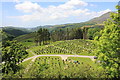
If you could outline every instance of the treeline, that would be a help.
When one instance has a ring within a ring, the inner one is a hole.
[[[65,29],[59,28],[61,29],[57,29],[51,32],[49,32],[49,30],[44,28],[40,28],[37,32],[34,33],[36,33],[35,37],[35,41],[37,45],[47,44],[50,42],[48,41],[53,41],[54,42],[55,41],[66,40],[81,39],[94,39],[95,36],[100,36],[99,31],[100,33],[101,28],[97,27],[93,28],[84,27],[82,28],[74,28],[70,29],[70,28]]]
[[[64,29],[59,29],[52,32],[51,35],[51,40],[54,41],[67,40],[78,39],[82,39],[83,37],[83,33],[81,29],[80,28],[76,28],[72,29],[74,28],[70,29],[66,28],[68,29],[62,30]]]
[[[50,39],[50,35],[49,30],[44,28],[41,28],[36,32],[35,37],[35,41],[37,45],[41,45],[43,42],[43,44],[47,44],[47,41],[51,40]]]

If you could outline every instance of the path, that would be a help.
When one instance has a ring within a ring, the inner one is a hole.
[[[33,59],[33,60],[37,58],[37,57],[46,56],[59,56],[64,60],[68,58],[69,57],[80,57],[87,58],[94,59],[94,56],[90,56],[78,55],[65,55],[59,54],[61,55],[57,54],[47,54],[45,55],[35,55],[35,56],[24,59],[23,62],[28,60]]]

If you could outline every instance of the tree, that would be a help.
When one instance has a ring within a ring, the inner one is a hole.
[[[83,38],[83,34],[81,29],[79,28],[77,28],[75,32],[75,36],[76,34],[75,39],[82,39]]]
[[[105,25],[104,29],[100,32],[101,36],[98,40],[98,47],[96,51],[96,55],[97,55],[99,60],[101,61],[101,65],[107,70],[107,73],[109,78],[114,78],[112,77],[116,78],[120,77],[119,73],[120,75],[120,15],[119,17],[120,11],[118,10],[119,11],[115,13],[111,13],[111,16],[112,20],[108,19],[105,23]]]
[[[88,28],[84,26],[82,30],[83,34],[83,39],[87,39],[87,34]]]
[[[23,45],[19,43],[18,43],[15,41],[6,41],[6,43],[2,45],[2,61],[4,64],[3,65],[2,72],[6,74],[8,74],[12,72],[12,73],[16,73],[18,71],[19,67],[20,66],[16,65],[23,61],[23,59],[25,59],[26,58],[28,53],[26,51]]]
[[[89,39],[93,40],[96,36],[100,37],[100,32],[101,28],[97,27],[93,28],[89,28],[88,31],[87,35]]]
[[[44,28],[40,28],[36,33],[35,38],[35,42],[39,45],[41,45],[42,41],[44,45],[45,44],[46,44],[47,41],[50,40],[50,35],[49,30]]]

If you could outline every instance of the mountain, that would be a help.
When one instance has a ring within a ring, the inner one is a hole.
[[[102,23],[108,19],[110,19],[110,13],[112,12],[107,12],[109,13],[106,13],[102,15],[99,17],[94,18],[88,21],[87,22],[99,24],[104,24]]]
[[[36,31],[40,28],[46,28],[50,30],[51,31],[61,28],[62,29],[69,28],[73,28],[87,26],[95,26],[93,25],[98,26],[96,24],[100,25],[98,24],[104,24],[102,23],[108,19],[110,19],[110,13],[112,12],[107,12],[109,13],[106,13],[98,17],[92,19],[88,21],[79,23],[71,23],[67,24],[55,25],[49,25],[43,26],[39,26],[35,28],[31,28],[31,31]],[[104,25],[102,25],[102,26],[103,26]]]

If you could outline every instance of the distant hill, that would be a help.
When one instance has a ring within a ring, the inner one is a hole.
[[[86,22],[92,23],[101,24],[104,24],[102,23],[108,19],[110,19],[110,13],[112,12],[107,12],[109,13],[106,13],[102,15],[99,17],[94,18]]]
[[[0,29],[0,44],[2,42],[3,43],[8,40],[12,40],[14,37],[14,36],[5,32]]]
[[[12,27],[2,27],[2,31],[15,37],[26,34],[30,33],[30,31],[24,28]]]
[[[19,42],[24,41],[28,39],[34,39],[34,38],[36,34],[33,32],[32,33],[24,34],[26,35],[21,35],[13,39],[16,40]]]
[[[112,12],[107,12],[109,13],[106,13],[99,17],[97,17],[85,22],[77,23],[62,24],[60,25],[52,25],[38,26],[34,28],[26,28],[14,27],[8,26],[10,27],[4,27],[2,28],[4,32],[5,32],[16,37],[21,35],[28,34],[28,33],[37,31],[39,28],[46,28],[50,30],[51,33],[53,30],[59,29],[74,28],[86,26],[94,26],[95,27],[100,24],[103,24],[104,20],[105,21],[110,18],[110,13]],[[103,26],[105,25],[101,25]]]
[[[33,32],[38,30],[40,28],[45,28],[49,29],[50,32],[54,31],[52,30],[60,29],[73,28],[75,28],[89,25],[95,25],[95,23],[86,22],[82,22],[80,23],[74,23],[66,24],[56,25],[52,25],[40,26],[33,28],[30,29],[30,31],[34,31]]]
[[[96,27],[103,28],[104,26],[103,22],[107,20],[109,17],[110,19],[110,13],[112,12],[107,12],[109,13],[106,13],[99,17],[94,18],[86,22],[76,23],[63,24],[59,25],[52,25],[38,26],[34,28],[27,28],[29,29],[23,28],[17,28],[17,30],[16,29],[14,26],[14,30],[13,27],[11,31],[11,27],[9,28],[7,28],[7,33],[9,33],[13,30],[14,32],[12,32],[11,35],[12,33],[15,35],[16,35],[19,37],[17,37],[13,40],[22,41],[29,39],[33,39],[35,35],[35,33],[28,33],[30,32],[34,32],[38,30],[40,28],[46,28],[50,30],[51,33],[53,30],[62,29],[70,28],[68,29],[80,27],[82,28],[83,27],[89,27],[93,28]],[[13,33],[15,32],[17,31],[18,32],[18,34],[15,33],[15,34]],[[19,36],[17,35],[20,35],[21,36]]]
[[[63,28],[61,29],[69,28],[73,28],[87,26],[93,26],[97,24],[99,25],[100,24],[104,24],[102,23],[108,19],[110,19],[110,13],[112,12],[107,12],[109,13],[106,13],[98,17],[92,19],[88,21],[79,23],[71,23],[67,24],[55,25],[49,25],[43,26],[39,26],[35,28],[31,28],[31,31],[36,31],[40,28],[46,28],[50,30],[51,31],[52,31],[56,29]]]

